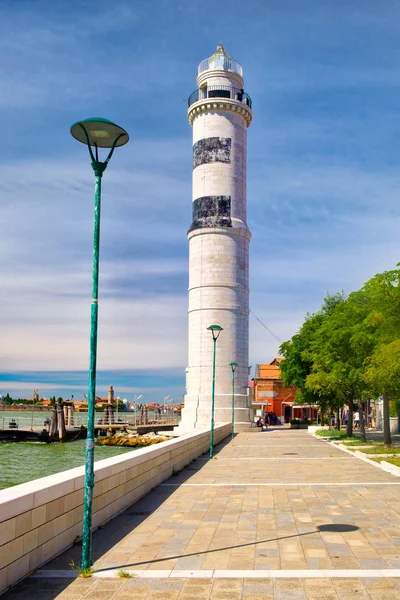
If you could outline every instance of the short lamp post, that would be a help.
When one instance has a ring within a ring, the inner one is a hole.
[[[231,436],[233,440],[234,438],[234,382],[234,377],[235,371],[238,365],[238,363],[234,362],[232,362],[228,364],[231,368],[232,374],[232,432]]]
[[[212,380],[212,396],[211,419],[210,442],[210,458],[213,458],[214,436],[214,416],[215,394],[215,379],[216,357],[216,346],[217,340],[223,328],[218,325],[210,325],[207,329],[212,332],[213,344],[213,357]]]
[[[90,356],[87,433],[85,463],[84,500],[82,543],[82,559],[81,566],[83,570],[91,568],[92,562],[91,556],[92,534],[92,505],[94,481],[94,430],[97,346],[98,312],[99,249],[100,235],[101,181],[103,173],[107,167],[115,148],[126,144],[129,140],[128,134],[125,130],[108,120],[100,118],[91,118],[72,124],[70,131],[71,135],[80,142],[88,146],[92,166],[95,176],[94,221],[94,234],[92,284],[91,321],[90,342]],[[98,148],[105,148],[110,149],[108,156],[104,162],[99,161]]]

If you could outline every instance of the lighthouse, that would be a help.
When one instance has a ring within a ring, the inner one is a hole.
[[[210,427],[213,353],[213,338],[207,327],[215,323],[224,328],[217,341],[215,390],[215,423],[231,422],[232,382],[231,361],[238,364],[235,373],[234,413],[236,430],[250,427],[250,411],[248,398],[249,346],[248,324],[249,308],[249,245],[251,234],[246,222],[246,145],[247,131],[252,119],[251,98],[245,91],[242,66],[227,54],[219,44],[214,54],[201,62],[198,69],[197,88],[190,96],[188,102],[188,118],[193,130],[192,220],[188,231],[189,251],[189,321],[188,366],[186,370],[186,389],[181,428],[188,430]]]

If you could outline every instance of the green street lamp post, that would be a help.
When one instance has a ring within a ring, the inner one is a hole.
[[[92,505],[94,481],[94,430],[97,346],[98,312],[99,249],[100,235],[101,181],[104,172],[116,147],[124,145],[130,140],[126,131],[109,120],[98,118],[90,118],[73,124],[70,130],[71,135],[80,142],[87,144],[95,177],[94,218],[94,236],[92,282],[91,324],[90,339],[90,356],[87,435],[86,445],[85,468],[83,521],[82,544],[82,560],[81,565],[82,569],[89,569],[92,564],[91,554],[92,536]],[[105,162],[100,162],[98,154],[98,148],[106,148],[110,150]]]
[[[215,378],[216,356],[216,343],[219,336],[223,328],[218,325],[210,325],[207,329],[212,332],[213,342],[213,358],[212,381],[212,396],[211,419],[210,442],[210,458],[213,458],[214,436],[214,415],[215,393]]]
[[[233,440],[234,438],[234,374],[236,369],[238,365],[238,363],[234,362],[228,363],[231,368],[232,372],[232,432],[231,436]]]

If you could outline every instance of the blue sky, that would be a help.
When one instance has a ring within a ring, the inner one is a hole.
[[[248,222],[253,234],[251,245],[251,309],[282,341],[292,336],[307,311],[317,310],[326,291],[352,291],[377,272],[392,268],[399,260],[400,172],[399,168],[400,4],[395,1],[285,0],[218,3],[210,0],[195,3],[178,0],[119,1],[3,0],[0,5],[0,103],[1,125],[0,164],[0,393],[29,396],[36,387],[42,395],[74,393],[81,398],[87,382],[93,207],[93,178],[87,153],[69,134],[70,123],[91,116],[104,116],[124,126],[130,132],[131,143],[116,151],[103,180],[99,342],[99,394],[112,383],[120,396],[144,393],[143,400],[154,401],[170,393],[178,401],[184,392],[184,371],[187,359],[187,298],[188,264],[186,232],[191,220],[191,129],[186,116],[186,99],[196,86],[197,65],[221,43],[244,67],[245,87],[253,100],[253,122],[248,133]],[[276,355],[279,344],[250,314],[250,364],[269,361]]]

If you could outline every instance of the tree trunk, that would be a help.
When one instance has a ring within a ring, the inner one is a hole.
[[[339,432],[341,428],[340,412],[340,408],[337,408],[336,413],[336,428]]]
[[[385,392],[383,395],[383,432],[384,444],[386,447],[390,447],[392,443],[391,437],[390,426],[390,416],[389,395]]]
[[[366,442],[365,424],[364,415],[364,409],[363,402],[360,400],[358,404],[359,415],[360,419],[360,425],[361,441]]]
[[[351,397],[349,402],[348,409],[348,416],[347,429],[346,433],[347,437],[352,437],[353,435],[353,398]]]
[[[321,408],[321,426],[324,426],[324,412]]]

